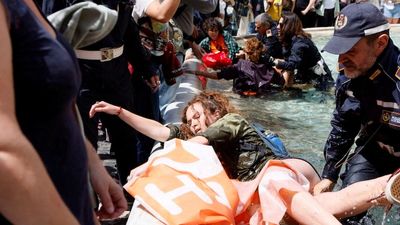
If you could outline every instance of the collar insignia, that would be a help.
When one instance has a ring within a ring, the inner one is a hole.
[[[377,69],[369,78],[370,80],[374,80],[377,76],[381,74],[381,70]]]

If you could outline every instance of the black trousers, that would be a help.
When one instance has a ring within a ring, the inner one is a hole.
[[[304,9],[300,9],[296,8],[294,9],[294,13],[298,15],[298,16],[302,22],[303,28],[315,27],[316,25],[317,15],[314,11],[310,11],[305,15],[304,15],[300,12]]]
[[[103,113],[98,114],[95,118],[89,118],[89,111],[91,106],[97,101],[103,100],[115,105],[120,106],[129,111],[133,111],[133,95],[132,86],[130,82],[130,76],[127,67],[127,62],[123,55],[110,61],[103,62],[92,60],[79,60],[82,73],[82,82],[77,101],[84,125],[86,135],[90,142],[97,148],[97,137],[98,139],[97,123],[99,118],[107,129],[110,136],[111,146],[111,152],[115,153],[118,171],[121,183],[125,184],[130,171],[138,165],[137,160],[136,133],[134,129],[114,115],[110,115]]]

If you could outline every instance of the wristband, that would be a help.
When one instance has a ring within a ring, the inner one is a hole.
[[[122,111],[122,107],[120,105],[119,108],[116,114],[118,117]]]

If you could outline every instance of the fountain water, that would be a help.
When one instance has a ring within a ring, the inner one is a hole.
[[[307,159],[311,163],[315,166],[318,171],[321,171],[324,163],[323,152],[324,144],[331,129],[330,122],[331,117],[334,106],[334,97],[333,92],[325,93],[310,90],[295,92],[272,93],[271,95],[259,97],[242,97],[232,92],[232,82],[223,80],[215,81],[210,80],[208,87],[210,89],[218,90],[226,94],[232,102],[249,121],[261,123],[266,127],[278,133],[284,142],[291,155]],[[332,28],[313,28],[308,30],[312,35],[314,41],[320,50],[333,34]],[[335,79],[337,76],[336,68],[337,64],[337,56],[324,52],[323,51],[322,55],[333,73]],[[386,218],[384,218],[386,225],[400,224],[400,219],[396,216],[398,212],[396,209],[392,209]],[[396,45],[400,47],[400,26],[395,25],[391,29],[391,35]],[[382,218],[382,209],[374,209],[371,212],[372,218],[378,225]]]

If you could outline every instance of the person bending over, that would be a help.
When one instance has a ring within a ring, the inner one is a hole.
[[[213,79],[220,79],[233,80],[233,91],[242,95],[254,95],[267,92],[280,87],[285,83],[283,77],[274,70],[271,65],[264,63],[263,54],[265,52],[264,45],[256,38],[251,38],[245,42],[244,51],[245,55],[245,59],[240,59],[236,64],[222,68],[220,71],[213,71],[211,72],[206,70],[196,71],[189,71],[195,74],[207,77]]]

